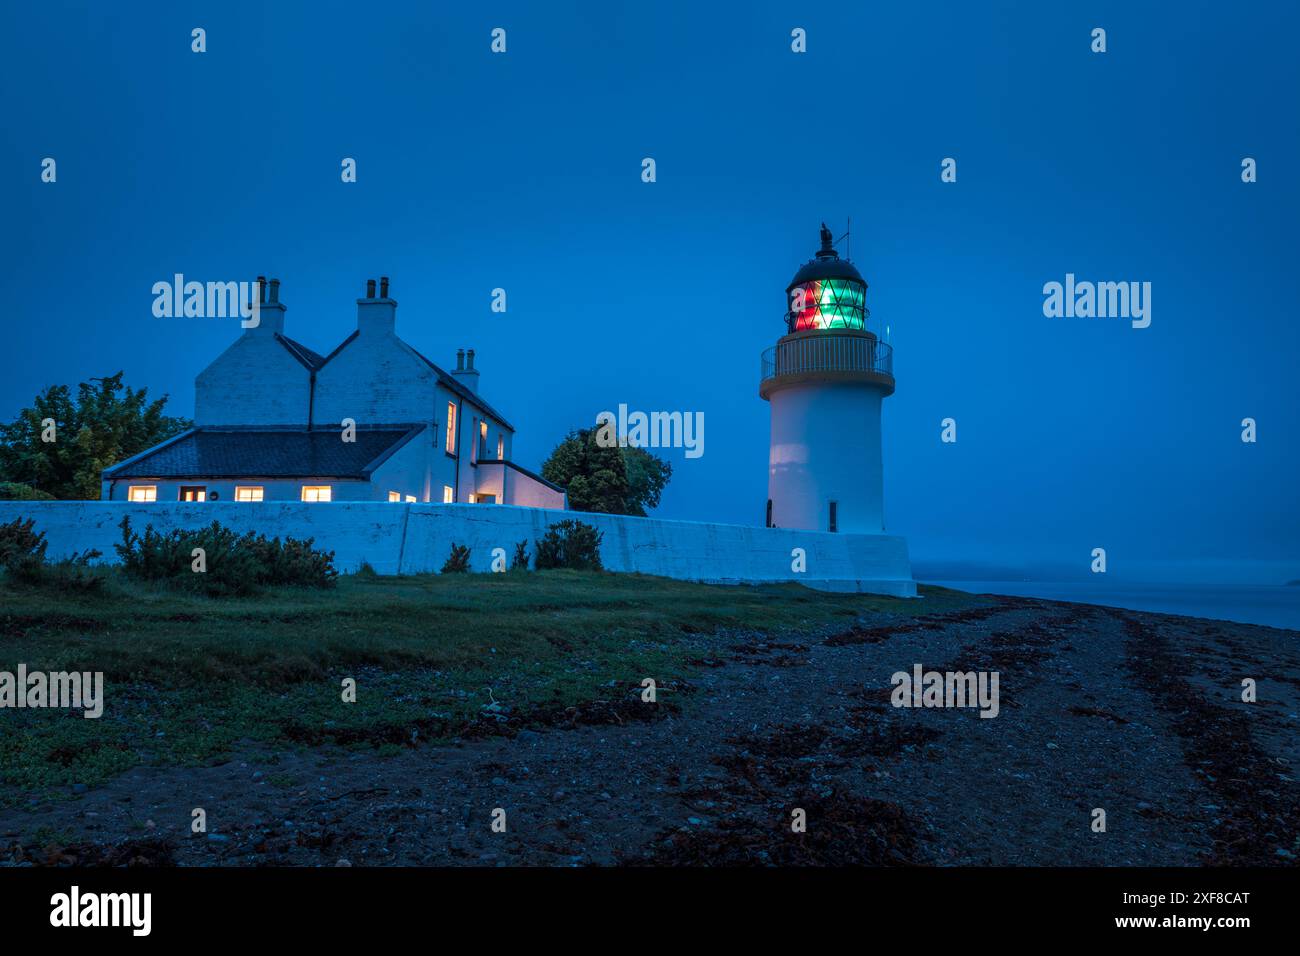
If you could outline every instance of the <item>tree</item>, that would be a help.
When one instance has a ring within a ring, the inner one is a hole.
[[[672,475],[672,469],[670,464],[640,447],[624,446],[621,450],[623,454],[629,486],[626,514],[645,516],[647,511],[658,506],[662,492]]]
[[[658,505],[661,493],[671,475],[670,465],[641,448],[600,445],[596,440],[596,428],[572,430],[557,446],[542,466],[542,477],[567,488],[570,509],[578,511],[644,516],[647,509]]]
[[[618,447],[603,447],[595,442],[595,429],[572,430],[554,450],[542,466],[542,477],[566,488],[570,507],[578,511],[624,514],[629,488],[625,463]]]
[[[102,470],[141,452],[193,426],[189,420],[163,415],[167,395],[149,403],[146,389],[135,390],[122,384],[123,372],[79,384],[75,400],[68,385],[50,386],[35,398],[32,407],[22,409],[14,422],[0,425],[0,482],[18,482],[62,499],[99,499]],[[43,441],[46,430],[42,422],[54,420],[53,441]]]

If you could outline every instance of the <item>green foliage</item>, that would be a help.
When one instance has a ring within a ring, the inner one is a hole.
[[[62,591],[99,592],[105,588],[105,576],[98,570],[90,567],[90,562],[101,556],[101,551],[89,550],[57,562],[46,562],[47,544],[44,533],[34,531],[34,519],[20,519],[0,525],[0,570],[4,571],[7,582]]]
[[[626,500],[626,513],[630,515],[645,516],[649,510],[658,506],[662,491],[672,476],[672,469],[669,463],[640,447],[624,446],[621,450],[623,455],[629,488]]]
[[[0,482],[26,484],[61,499],[98,499],[101,492],[101,471],[191,427],[191,421],[163,415],[167,396],[149,403],[146,389],[135,390],[122,384],[123,372],[78,385],[75,399],[68,385],[51,386],[35,398],[32,406],[21,410],[14,422],[0,425]],[[42,421],[52,418],[56,424],[55,442],[42,441]]]
[[[513,557],[511,565],[511,570],[519,570],[528,571],[530,560],[528,549],[528,539],[516,543]]]
[[[176,529],[163,535],[148,524],[142,536],[132,531],[129,517],[124,517],[119,526],[122,530],[122,542],[115,546],[125,575],[141,580],[160,581],[172,586],[216,596],[254,594],[264,586],[287,585],[311,587],[331,587],[338,573],[333,566],[334,553],[313,549],[314,539],[268,538],[250,531],[242,535],[215,522],[198,530]],[[202,549],[205,571],[194,570],[195,549]]]
[[[25,500],[54,500],[54,496],[48,493],[32,487],[29,485],[16,482],[0,481],[0,501]]]
[[[602,445],[597,439],[599,428],[572,430],[552,452],[542,467],[542,477],[566,488],[570,507],[577,511],[643,516],[659,504],[661,494],[672,475],[671,465],[644,449],[630,446]]]
[[[445,574],[452,573],[467,573],[469,569],[470,550],[467,546],[459,545],[452,542],[450,554],[447,560],[441,568],[441,573]]]
[[[569,507],[576,511],[626,514],[630,489],[624,457],[617,446],[604,447],[596,441],[596,429],[573,430],[560,442],[542,466],[541,473],[544,478],[567,489]]]
[[[53,562],[24,562],[6,575],[10,581],[60,594],[75,592],[88,593],[103,593],[108,589],[110,570],[103,567],[92,567],[90,562],[101,556],[101,552],[94,550],[86,550],[72,557]]]
[[[44,564],[47,545],[44,533],[34,531],[34,519],[25,519],[19,518],[5,524],[0,524],[0,569],[10,573],[19,572],[25,569]]]
[[[602,570],[599,549],[603,534],[590,525],[573,519],[566,519],[551,526],[541,540],[537,542],[535,562],[538,569],[566,568],[578,570]]]

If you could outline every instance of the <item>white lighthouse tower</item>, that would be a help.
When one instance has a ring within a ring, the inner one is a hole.
[[[823,222],[819,252],[798,270],[787,288],[786,334],[763,354],[760,396],[770,402],[771,420],[767,522],[768,527],[877,535],[884,531],[881,432],[881,401],[895,391],[891,347],[867,329],[866,282],[851,262],[840,258],[833,246],[832,235]]]

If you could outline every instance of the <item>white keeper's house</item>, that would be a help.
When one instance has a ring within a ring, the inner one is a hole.
[[[195,427],[102,472],[102,499],[144,502],[185,501],[369,501],[506,504],[555,509],[566,508],[565,490],[511,461],[514,428],[481,394],[473,350],[458,351],[455,371],[446,372],[395,335],[396,306],[386,278],[368,281],[366,297],[357,301],[357,329],[325,357],[284,335],[285,305],[279,301],[279,280],[258,280],[260,320],[196,377]]]

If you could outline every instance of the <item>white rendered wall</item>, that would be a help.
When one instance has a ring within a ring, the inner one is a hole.
[[[433,429],[427,428],[411,439],[380,465],[371,476],[374,500],[387,501],[389,491],[398,491],[404,502],[406,495],[413,495],[418,502],[441,501],[442,491],[440,483],[437,488],[435,498],[433,467],[435,463],[433,442],[434,438]]]
[[[509,558],[517,540],[537,541],[549,525],[570,517],[585,521],[604,533],[600,554],[608,571],[649,573],[679,579],[734,583],[790,581],[817,588],[916,596],[905,539],[881,534],[835,534],[595,514],[495,505],[390,504],[377,502],[275,503],[131,504],[103,501],[95,502],[0,502],[0,523],[30,516],[47,536],[49,558],[61,558],[90,547],[103,551],[105,561],[117,561],[113,546],[120,538],[118,523],[128,514],[137,532],[150,522],[157,530],[200,527],[215,520],[238,531],[252,530],[271,536],[313,537],[319,546],[335,551],[337,568],[352,571],[365,559],[381,574],[432,572],[442,568],[453,542],[470,546],[472,570],[489,571],[493,548],[501,547]],[[805,550],[806,571],[792,571],[792,549]]]
[[[477,483],[474,493],[496,495],[496,503],[540,508],[563,509],[565,505],[565,494],[519,471],[504,465],[488,462],[475,467]]]
[[[333,501],[370,501],[386,499],[386,494],[370,483],[356,480],[344,481],[328,478],[281,479],[277,478],[242,478],[237,480],[175,480],[121,479],[102,483],[105,499],[117,502],[128,502],[129,487],[153,485],[156,489],[156,501],[152,503],[140,503],[138,507],[147,507],[151,504],[177,503],[181,487],[204,487],[210,496],[215,491],[220,497],[214,502],[210,500],[204,504],[221,504],[235,501],[235,486],[262,486],[264,502],[301,502],[301,490],[304,485],[319,486],[329,484]],[[252,504],[247,502],[236,502],[241,505]]]
[[[338,426],[344,418],[351,418],[359,424],[425,423],[443,419],[446,406],[435,409],[436,373],[391,332],[368,327],[318,371],[313,416],[315,426]]]
[[[881,389],[862,383],[818,383],[783,387],[770,395],[771,421],[768,498],[772,501],[772,524],[778,528],[829,531],[829,502],[836,501],[838,533],[878,534],[883,531],[883,476],[881,450]]]
[[[230,425],[306,425],[310,392],[310,372],[275,339],[270,323],[265,320],[261,326],[248,330],[195,378],[195,422],[197,426]]]

